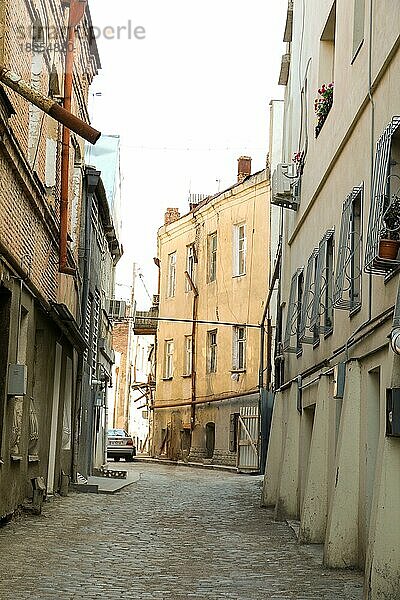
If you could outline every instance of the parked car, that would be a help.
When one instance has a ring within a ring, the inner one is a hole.
[[[130,435],[124,429],[108,429],[107,450],[107,458],[113,458],[115,462],[123,458],[127,461],[132,461],[134,456],[136,456],[136,448]]]

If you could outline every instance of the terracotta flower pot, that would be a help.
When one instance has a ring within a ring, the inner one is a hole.
[[[379,243],[379,257],[383,259],[392,260],[396,260],[397,256],[400,245],[400,240],[381,239]]]

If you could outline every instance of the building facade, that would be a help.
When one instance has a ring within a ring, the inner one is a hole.
[[[357,567],[365,571],[365,599],[393,600],[399,597],[400,563],[400,509],[398,399],[400,360],[390,347],[393,315],[399,314],[396,305],[399,264],[399,179],[400,99],[393,86],[400,76],[399,30],[400,6],[391,2],[309,0],[289,2],[284,39],[288,46],[282,61],[280,83],[285,85],[284,124],[281,157],[272,179],[272,202],[279,207],[282,245],[275,355],[275,402],[263,493],[263,504],[275,506],[276,517],[300,520],[299,542],[324,544],[324,562],[331,567]],[[387,247],[395,246],[392,255]]]
[[[110,300],[114,294],[115,283],[114,278],[115,268],[121,256],[122,250],[116,233],[111,211],[111,206],[101,177],[102,173],[93,167],[87,166],[85,170],[85,184],[83,200],[84,213],[82,216],[80,269],[82,274],[81,331],[88,347],[83,354],[82,371],[81,414],[79,449],[79,472],[85,476],[92,474],[94,468],[99,469],[106,461],[108,389],[112,381],[112,367],[114,363],[114,353],[112,347],[112,316],[110,312]]]
[[[73,134],[71,138],[69,180],[67,227],[70,241],[66,250],[70,274],[60,273],[61,126],[9,88],[2,87],[0,94],[0,173],[2,183],[0,194],[0,488],[0,519],[8,518],[27,496],[36,498],[55,493],[73,476],[77,467],[79,419],[79,363],[85,348],[85,341],[80,331],[80,281],[78,271],[81,202],[84,177],[83,141]],[[20,75],[35,91],[54,99],[62,97],[64,77],[64,52],[51,51],[51,46],[58,42],[61,48],[65,45],[68,10],[63,2],[26,0],[4,1],[0,2],[0,63]],[[99,66],[96,46],[89,43],[90,14],[87,7],[81,22],[82,32],[75,44],[71,112],[88,122],[87,104],[88,87]]]
[[[191,206],[190,212],[181,218],[176,209],[168,209],[164,225],[158,232],[158,254],[160,269],[160,318],[157,329],[156,357],[156,391],[153,410],[152,455],[194,461],[207,461],[236,466],[239,441],[239,421],[241,410],[245,408],[254,416],[253,423],[257,420],[259,401],[259,386],[260,325],[268,285],[269,237],[269,174],[267,168],[251,176],[251,159],[243,156],[239,161],[238,183],[227,190]],[[258,431],[254,440],[245,441],[254,448],[258,445]]]

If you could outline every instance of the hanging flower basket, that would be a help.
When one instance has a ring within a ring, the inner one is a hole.
[[[331,109],[333,102],[333,94],[334,86],[333,82],[327,85],[324,83],[318,91],[319,97],[316,98],[314,106],[317,119],[317,124],[315,130],[315,134],[317,138],[329,113]]]

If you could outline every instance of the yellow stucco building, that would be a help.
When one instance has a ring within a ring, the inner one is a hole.
[[[157,331],[157,371],[154,410],[153,455],[235,465],[237,458],[239,412],[245,407],[257,414],[259,401],[258,379],[260,340],[259,326],[268,287],[269,193],[269,174],[267,168],[251,176],[251,159],[243,156],[239,161],[238,182],[227,190],[192,205],[189,212],[181,218],[176,209],[168,209],[164,226],[158,231],[158,255],[160,262],[160,319]]]

